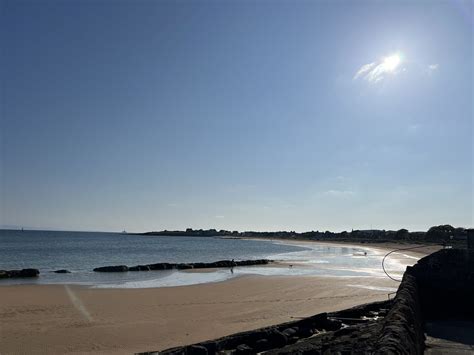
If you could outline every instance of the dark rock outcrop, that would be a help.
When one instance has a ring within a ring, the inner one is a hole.
[[[125,272],[129,270],[130,269],[126,266],[124,265],[121,265],[117,266],[109,266],[94,268],[93,271],[98,272]]]
[[[299,342],[295,342],[281,348],[274,348],[264,353],[271,355],[285,355],[328,354],[373,354],[375,347],[375,342],[376,336],[380,328],[380,323],[376,322],[367,322],[364,324],[355,325],[345,327],[335,331],[329,332],[322,332],[314,336]]]
[[[65,274],[66,273],[72,273],[68,270],[64,269],[61,269],[53,271],[55,273]]]
[[[94,271],[99,272],[115,272],[138,271],[161,270],[167,270],[176,269],[180,270],[189,269],[214,268],[230,268],[238,266],[245,266],[264,265],[269,264],[273,260],[261,259],[255,260],[246,260],[240,261],[228,260],[224,260],[208,263],[204,263],[200,262],[196,263],[160,263],[128,267],[124,265],[116,266],[108,266],[96,268],[95,267]]]
[[[135,266],[128,268],[128,271],[147,271],[151,270],[150,267],[151,266],[145,265],[137,265],[139,266]]]
[[[238,346],[237,345],[235,352],[236,354],[245,355],[249,355],[254,354],[257,352],[246,344],[242,344]]]
[[[150,270],[164,270],[173,269],[176,264],[164,263],[157,263],[155,264],[150,264],[146,266],[148,266]]]
[[[203,346],[197,345],[191,345],[188,350],[188,354],[197,355],[207,355],[208,353],[207,349]]]
[[[28,268],[29,269],[15,270],[0,270],[0,279],[11,278],[28,278],[37,277],[40,273],[38,269]]]
[[[375,344],[377,329],[381,328],[378,322],[364,319],[369,316],[380,311],[384,311],[390,307],[391,301],[385,301],[356,307],[342,312],[323,313],[299,320],[231,335],[217,339],[187,346],[177,347],[158,352],[149,352],[144,354],[181,355],[194,354],[197,348],[205,348],[208,355],[223,354],[255,354],[261,352],[268,354],[316,354],[322,349],[327,349],[335,343],[334,349],[343,350],[351,349],[352,344],[357,341],[356,335],[364,338],[364,342],[358,342],[358,349],[362,348],[369,343],[368,339],[370,338],[370,344]],[[366,323],[361,327],[347,327],[336,318],[349,315],[358,316]]]

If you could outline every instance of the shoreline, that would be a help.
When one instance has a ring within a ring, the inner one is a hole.
[[[274,238],[258,237],[260,238],[242,238],[240,239],[253,240],[266,240],[274,242],[282,242],[282,244],[294,245],[297,244],[313,244],[315,243],[325,245],[338,246],[373,249],[386,252],[390,251],[394,249],[415,247],[419,247],[419,249],[410,250],[405,253],[408,254],[415,254],[423,256],[443,248],[440,244],[427,243],[421,244],[417,243],[397,242],[388,242],[384,241],[380,242],[337,241],[323,240],[294,239]]]
[[[201,285],[209,283],[226,282],[235,278],[248,275],[268,277],[279,276],[290,276],[288,273],[268,275],[265,274],[241,272],[238,276],[233,274],[228,276],[204,277],[208,275],[226,270],[228,268],[197,268],[199,269],[167,270],[171,271],[204,276],[201,280],[185,281],[181,284],[171,285],[166,284],[157,286],[146,284],[158,279],[145,280],[141,279],[124,281],[123,287],[117,284],[112,284],[108,287],[107,283],[101,284],[82,282],[69,282],[36,283],[37,278],[14,279],[11,283],[8,278],[4,284],[0,281],[0,288],[23,285],[34,286],[57,285],[65,285],[77,287],[104,289],[150,288],[177,287],[195,285]],[[440,249],[442,247],[435,245],[428,245],[389,243],[376,243],[376,245],[364,243],[325,241],[314,240],[316,241],[297,239],[292,240],[273,238],[240,238],[243,239],[275,243],[292,246],[299,246],[303,248],[309,248],[314,245],[360,249],[366,250],[370,254],[374,254],[380,256],[400,247],[406,248],[415,246],[420,249],[402,251],[391,255],[390,260],[395,260],[404,266],[413,263],[407,263],[405,258],[412,258],[416,260],[423,256],[431,253]],[[305,264],[303,260],[293,260],[275,259],[271,263],[264,265],[258,265],[252,266],[259,269],[272,268],[279,268],[284,269],[291,265],[301,269],[311,269],[311,265]],[[317,273],[313,275],[305,274],[301,275],[296,273],[291,276],[296,277],[306,276],[311,277],[365,277],[362,275],[337,275],[330,272],[334,269],[327,269],[328,275],[320,274]],[[249,266],[235,267],[236,271],[245,271]],[[124,286],[133,282],[142,283],[142,286]],[[142,273],[152,273],[155,271],[139,271],[137,275],[142,275]],[[323,270],[327,268],[320,265],[318,269]],[[350,269],[346,269],[350,273]]]

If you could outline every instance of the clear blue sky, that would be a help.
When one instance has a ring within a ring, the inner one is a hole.
[[[0,224],[53,229],[146,231],[163,229],[208,228],[247,230],[342,230],[373,228],[421,230],[437,224],[473,226],[473,3],[469,1],[198,1],[79,1],[1,0],[1,149]]]

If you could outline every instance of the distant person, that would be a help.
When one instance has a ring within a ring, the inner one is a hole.
[[[234,271],[234,266],[236,266],[236,264],[233,258],[231,261],[230,270],[233,275]]]

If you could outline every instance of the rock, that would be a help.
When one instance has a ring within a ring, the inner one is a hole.
[[[277,348],[285,346],[288,342],[287,336],[286,336],[282,333],[278,331],[275,331],[271,333],[269,337],[269,341],[271,342],[273,348]]]
[[[187,351],[186,353],[190,355],[208,355],[208,351],[206,348],[206,347],[199,345],[192,345],[187,347]]]
[[[193,265],[187,264],[177,264],[177,267],[175,268],[180,269],[193,269]]]
[[[207,268],[211,267],[211,266],[208,266],[208,264],[202,263],[194,263],[190,265],[194,265],[192,266],[197,269],[200,268]],[[213,267],[214,267],[213,265],[212,268]]]
[[[268,340],[268,339],[263,338],[265,339],[260,339],[256,341],[255,346],[255,350],[259,352],[266,350],[272,347]]]
[[[165,263],[157,263],[155,264],[150,264],[146,265],[151,269],[149,270],[162,270],[173,269],[173,264]]]
[[[288,337],[291,337],[295,336],[298,331],[298,328],[294,327],[296,328],[288,328],[282,331],[283,334]]]
[[[206,348],[209,354],[251,354],[264,353],[269,355],[318,354],[356,354],[375,353],[374,346],[382,326],[381,320],[343,328],[342,323],[328,318],[328,313],[321,313],[310,317],[277,325],[230,335],[211,341],[194,344]],[[351,309],[330,313],[330,318],[344,317],[348,314],[356,314],[363,317],[391,306],[392,301],[384,301],[355,307]],[[189,346],[168,349],[159,353],[163,355],[185,355],[189,353]],[[334,330],[345,329],[339,332]],[[154,353],[142,353],[149,355]]]
[[[20,272],[19,278],[20,277],[24,278],[31,277],[37,277],[39,274],[40,273],[38,269],[35,269],[30,268],[26,269],[22,269]]]
[[[237,354],[248,355],[256,353],[254,352],[252,348],[245,344],[241,344],[236,347],[236,349],[235,353]]]
[[[108,266],[96,268],[95,267],[94,271],[99,272],[114,272],[137,271],[160,270],[165,270],[176,269],[181,270],[188,269],[211,268],[231,268],[235,266],[241,266],[262,265],[269,264],[273,260],[262,259],[257,260],[246,260],[240,261],[226,260],[222,260],[214,262],[208,263],[204,263],[200,262],[196,263],[181,263],[177,264],[169,263],[158,263],[145,265],[141,265],[133,266],[129,268],[125,265],[115,266]]]
[[[0,279],[11,278],[26,278],[37,277],[40,273],[38,269],[37,269],[27,268],[29,269],[15,270],[0,270]]]
[[[209,354],[215,354],[217,350],[218,346],[216,341],[208,341],[198,344],[206,348]]]
[[[59,269],[61,270],[52,271],[55,273],[65,274],[66,273],[72,273],[68,270],[64,269]]]
[[[126,266],[124,265],[120,265],[118,266],[108,266],[96,268],[93,269],[93,271],[98,272],[125,272],[129,270],[130,269]]]
[[[140,265],[136,266],[130,267],[128,271],[150,271],[150,267],[147,265]]]

